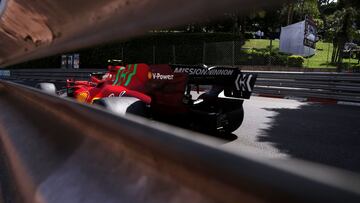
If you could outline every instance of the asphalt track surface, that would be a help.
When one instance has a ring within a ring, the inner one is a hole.
[[[262,97],[252,97],[251,99],[244,102],[244,107],[245,115],[243,125],[235,131],[233,135],[228,137],[221,147],[236,152],[254,153],[265,158],[285,160],[295,158],[336,167],[359,173],[360,171],[360,106],[352,106],[303,102],[294,100]]]

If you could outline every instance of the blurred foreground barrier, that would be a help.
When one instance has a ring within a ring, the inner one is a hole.
[[[289,160],[264,160],[253,155],[235,154],[219,149],[220,143],[205,136],[136,117],[119,117],[97,108],[43,93],[28,87],[0,80],[0,164],[0,183],[5,202],[167,202],[317,202],[360,202],[360,177],[356,174],[306,162]]]
[[[226,13],[236,12],[243,15],[252,11],[256,8],[262,8],[266,6],[274,7],[282,4],[283,0],[195,0],[116,0],[49,0],[33,1],[30,5],[28,0],[0,0],[0,39],[1,43],[0,56],[0,64],[4,66],[56,54],[75,50],[117,40],[124,40],[144,34],[150,30],[173,27],[201,21],[206,21],[215,17],[222,16]]]

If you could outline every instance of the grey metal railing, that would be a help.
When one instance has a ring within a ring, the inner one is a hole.
[[[310,73],[288,72],[258,72],[258,78],[256,83],[255,92],[263,95],[280,96],[289,96],[311,98],[317,98],[347,101],[356,102],[360,102],[360,74],[352,73]]]
[[[119,117],[96,108],[58,97],[46,94],[37,90],[10,82],[0,81],[0,103],[2,107],[0,118],[0,151],[6,157],[0,157],[5,164],[0,165],[2,173],[6,172],[7,176],[1,182],[6,202],[237,202],[241,201],[248,202],[360,202],[360,176],[351,173],[324,166],[298,161],[265,160],[250,154],[234,154],[218,148],[216,140],[165,125],[135,117]]]
[[[21,70],[11,70],[11,74],[7,77],[8,79],[25,80],[31,80],[46,81],[50,80],[55,81],[60,81],[58,82],[64,81],[68,78],[72,78],[80,80],[85,80],[89,79],[90,74],[94,72],[105,71],[107,70],[105,69],[23,69]],[[2,78],[6,79],[6,76]]]

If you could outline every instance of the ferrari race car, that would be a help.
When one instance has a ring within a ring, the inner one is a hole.
[[[256,79],[256,74],[242,73],[239,69],[213,66],[213,67],[185,65],[163,65],[129,64],[125,66],[112,63],[106,72],[95,73],[91,74],[89,81],[76,81],[73,79],[68,79],[66,83],[66,95],[75,99],[80,102],[91,104],[96,104],[104,107],[115,113],[121,114],[130,113],[187,128],[207,133],[230,133],[236,130],[242,123],[244,115],[243,106],[243,99],[248,99],[251,95]]]

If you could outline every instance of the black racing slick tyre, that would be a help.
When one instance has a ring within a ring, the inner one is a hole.
[[[243,108],[241,108],[230,112],[224,113],[226,114],[220,114],[218,119],[220,123],[221,122],[225,122],[224,123],[222,126],[222,130],[221,128],[220,133],[229,134],[233,132],[238,129],[241,125],[243,121],[244,117],[244,112]],[[221,119],[224,119],[224,121],[221,121]]]
[[[97,104],[104,107],[105,108],[115,114],[121,115],[130,114],[134,114],[134,115],[146,117],[147,108],[145,103],[138,99],[133,97],[109,97],[107,98],[99,99],[94,101],[94,104]]]
[[[56,88],[55,84],[51,83],[39,83],[36,85],[36,89],[37,88],[49,94],[56,94]]]

